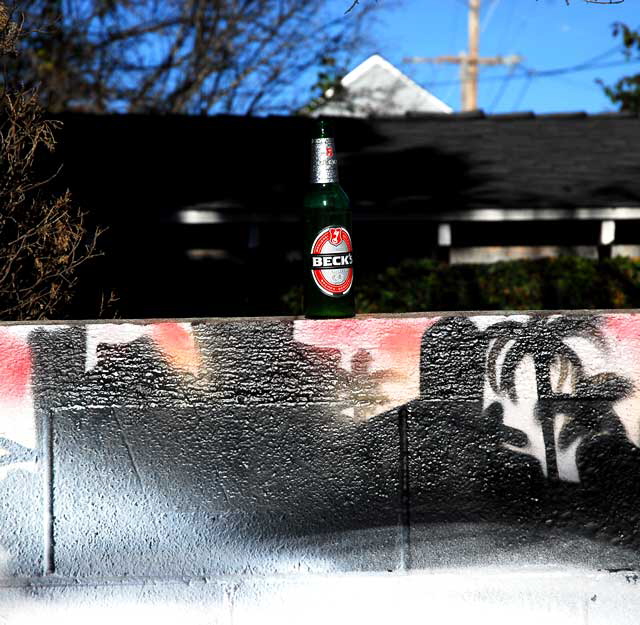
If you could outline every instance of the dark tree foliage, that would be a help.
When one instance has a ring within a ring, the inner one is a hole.
[[[640,112],[640,72],[632,75],[622,77],[612,85],[605,85],[602,81],[598,81],[607,96],[614,104],[618,106],[620,111],[628,111],[636,113]],[[628,25],[618,22],[613,25],[613,33],[614,37],[620,37],[624,48],[624,53],[627,59],[637,57],[640,53],[640,31],[631,29]]]
[[[345,68],[338,67],[336,59],[332,57],[321,58],[320,69],[317,73],[317,81],[312,85],[311,90],[314,94],[310,100],[296,112],[299,114],[308,114],[312,112],[328,101],[336,98],[340,98],[344,95],[345,90],[341,82],[342,78],[347,72]]]

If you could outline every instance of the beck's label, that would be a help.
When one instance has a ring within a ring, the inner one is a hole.
[[[346,295],[351,288],[353,281],[353,267],[352,244],[350,235],[345,228],[338,226],[329,226],[320,231],[313,243],[311,250],[311,271],[315,283],[324,294],[331,297],[340,297]]]

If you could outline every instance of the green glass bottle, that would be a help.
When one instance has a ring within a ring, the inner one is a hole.
[[[337,164],[334,141],[327,121],[319,120],[312,140],[311,167],[311,184],[304,200],[304,247],[303,251],[304,273],[304,313],[307,318],[336,318],[353,317],[355,313],[353,282],[353,256],[351,211],[348,197],[338,183]]]

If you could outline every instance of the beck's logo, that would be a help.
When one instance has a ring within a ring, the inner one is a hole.
[[[342,241],[342,232],[343,232],[342,228],[330,228],[330,243],[334,246],[338,246]]]
[[[328,146],[327,148],[326,146],[326,154],[327,158],[333,158],[334,154],[334,150],[332,146]]]
[[[314,241],[311,251],[311,270],[314,281],[320,290],[326,295],[332,297],[340,297],[346,295],[351,288],[353,281],[353,268],[352,245],[349,233],[345,228],[338,226],[330,226],[321,230]]]

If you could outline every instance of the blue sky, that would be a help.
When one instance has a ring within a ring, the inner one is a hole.
[[[541,71],[572,67],[599,57],[594,63],[601,64],[624,62],[622,52],[614,48],[619,41],[611,36],[611,23],[621,21],[635,27],[640,25],[640,0],[626,0],[622,4],[608,5],[587,4],[582,0],[572,0],[569,6],[562,0],[481,0],[481,18],[480,55],[485,56],[518,54],[524,57],[521,66],[508,79],[509,69],[501,67],[481,69],[479,88],[479,107],[489,113],[520,111],[549,112],[576,111],[599,112],[616,110],[594,81],[599,77],[609,84],[626,73],[640,72],[640,63],[598,68],[548,77],[529,75],[525,70]],[[406,56],[434,56],[459,53],[467,48],[467,0],[377,0],[379,7],[378,22],[371,34],[372,38],[371,53],[378,52],[415,80],[455,109],[460,110],[459,67],[452,65],[409,64],[402,61]]]

